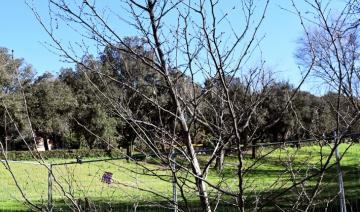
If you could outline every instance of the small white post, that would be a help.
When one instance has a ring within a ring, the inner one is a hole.
[[[338,149],[339,143],[339,142],[336,131],[334,131],[334,145],[336,145],[335,151],[337,170],[338,180],[339,190],[340,212],[344,212],[348,211],[346,209],[345,194],[343,181],[343,177],[341,168],[340,163],[340,157]]]
[[[52,164],[49,164],[48,171],[48,211],[51,212],[53,210],[52,199],[52,183],[53,179],[52,172]]]
[[[171,159],[173,160],[172,164],[172,168],[174,172],[173,173],[172,183],[173,187],[173,196],[174,208],[174,212],[178,212],[177,199],[177,185],[175,173],[176,167],[176,153],[173,151],[171,155]]]

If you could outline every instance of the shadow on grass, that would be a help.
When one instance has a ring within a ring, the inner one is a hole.
[[[126,202],[112,202],[96,200],[92,201],[84,199],[78,201],[80,207],[82,211],[119,211],[130,212],[135,211],[140,212],[144,211],[145,212],[161,212],[174,211],[173,206],[169,205],[169,202],[138,202],[134,203]],[[63,201],[57,201],[53,203],[55,206],[53,211],[74,211],[74,208],[67,203]],[[223,204],[218,206],[216,211],[223,212],[232,212],[239,211],[233,206]],[[203,211],[200,206],[199,202],[190,202],[189,207],[191,211],[198,212]],[[179,202],[179,207],[180,211],[187,211],[183,204]]]
[[[82,203],[81,206],[83,211],[119,211],[130,212],[134,211],[141,212],[164,212],[173,211],[174,209],[170,207],[165,207],[168,203],[164,202],[150,203],[141,204],[141,203],[134,204],[124,203],[112,203],[100,202],[99,201],[93,203],[97,207],[91,206],[87,206]],[[338,199],[334,199],[334,201],[327,205],[325,204],[320,204],[311,208],[311,211],[321,211],[334,212],[339,211]],[[360,211],[360,199],[353,199],[347,201],[347,207],[348,211]],[[236,207],[228,205],[219,205],[215,211],[222,212],[232,212],[238,211]],[[201,212],[202,210],[199,204],[193,201],[190,205],[190,210],[193,212]],[[56,207],[54,211],[71,211],[74,210],[65,205]],[[279,211],[279,208],[274,206],[264,207],[263,211]],[[286,211],[290,211],[292,209],[292,205],[283,205],[279,204],[279,206]],[[181,211],[188,211],[180,206]],[[247,207],[247,210],[252,210],[252,208]]]
[[[168,202],[152,202],[154,203],[145,202],[141,203],[141,202],[134,203],[126,202],[122,202],[106,201],[96,200],[92,201],[83,199],[78,201],[80,208],[81,206],[81,211],[120,211],[129,212],[136,211],[140,212],[144,211],[149,212],[161,212],[174,211],[174,209],[170,206]],[[271,204],[263,208],[261,211],[279,211],[280,208],[285,211],[293,211],[291,201],[284,201],[285,199],[281,200],[276,200],[275,204]],[[339,207],[338,203],[339,201],[336,197],[333,201],[327,204],[325,202],[317,204],[316,206],[310,208],[310,211],[323,211],[334,212],[339,211]],[[54,212],[59,211],[72,211],[77,210],[66,202],[58,200],[54,202]],[[347,199],[347,207],[348,211],[360,211],[360,199]],[[216,211],[223,212],[232,212],[239,211],[234,206],[230,205],[221,204],[217,207]],[[196,212],[202,211],[199,202],[191,202],[189,205],[190,210]],[[12,208],[0,208],[0,211],[29,211],[29,209],[25,207],[22,208],[16,207]],[[180,202],[179,203],[181,211],[187,211]],[[251,211],[254,209],[250,206],[246,206],[246,211]],[[305,204],[304,206],[299,208],[305,208]],[[252,200],[249,198],[248,202]],[[43,209],[44,207],[46,206],[42,205]],[[18,202],[20,205],[22,203]]]

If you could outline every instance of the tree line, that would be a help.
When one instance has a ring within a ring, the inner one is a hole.
[[[115,50],[108,46],[99,56],[85,55],[80,63],[76,64],[76,68],[63,68],[58,75],[47,72],[37,76],[30,65],[25,65],[23,59],[13,58],[9,50],[2,47],[0,53],[1,57],[0,82],[2,94],[0,112],[3,120],[0,124],[0,134],[4,147],[6,139],[8,147],[14,150],[18,150],[26,148],[25,144],[34,147],[33,135],[52,140],[58,148],[72,149],[77,148],[100,148],[109,149],[122,147],[131,151],[134,147],[142,150],[144,146],[141,141],[137,141],[137,135],[131,124],[117,113],[116,107],[126,107],[126,112],[140,119],[151,120],[154,126],[148,126],[146,134],[155,140],[157,138],[156,127],[163,126],[173,129],[173,117],[161,111],[157,107],[167,110],[171,110],[170,97],[167,91],[167,85],[155,71],[145,65],[118,46]],[[249,120],[249,131],[251,136],[245,131],[242,136],[252,138],[253,145],[257,142],[278,142],[293,139],[305,139],[322,136],[324,132],[331,133],[335,128],[334,118],[337,114],[334,108],[337,94],[330,92],[318,97],[306,91],[298,91],[288,107],[289,101],[296,88],[290,83],[273,79],[261,92],[256,90],[249,91],[240,78],[232,79],[229,88],[230,98],[234,100],[234,106],[240,108],[245,106],[246,99],[260,93],[266,93],[266,96],[259,105],[257,114]],[[219,124],[219,111],[223,112],[223,125],[230,125],[229,113],[217,99],[221,88],[217,88],[216,80],[200,79],[193,85],[188,76],[179,70],[171,70],[171,77],[178,82],[179,94],[184,100],[196,92],[206,100],[198,106],[201,110],[202,115],[213,125]],[[195,126],[189,131],[197,134],[194,142],[209,147],[214,147],[216,143],[214,134],[218,133],[200,125]],[[145,47],[140,38],[129,36],[126,40],[131,49],[143,55],[155,54]],[[346,102],[342,105],[343,113],[348,114],[350,107]],[[159,105],[155,107],[151,102],[156,100]],[[209,87],[215,87],[209,93]]]

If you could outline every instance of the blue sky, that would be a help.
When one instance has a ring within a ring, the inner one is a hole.
[[[3,47],[14,50],[14,56],[18,58],[24,58],[27,63],[32,64],[36,71],[39,73],[46,71],[58,71],[60,67],[66,65],[58,60],[60,59],[55,55],[49,52],[43,42],[48,40],[48,37],[37,22],[31,11],[23,0],[4,0],[1,5],[0,10],[0,46]],[[47,1],[43,1],[45,6]]]
[[[9,49],[13,49],[15,57],[24,58],[27,63],[32,64],[37,73],[41,73],[48,71],[55,73],[59,71],[61,67],[72,67],[74,65],[62,62],[60,57],[50,51],[45,43],[51,41],[39,24],[26,4],[24,0],[4,0],[0,8],[0,46],[5,47]],[[280,6],[290,8],[290,0],[279,0],[271,2],[265,21],[260,34],[265,36],[261,48],[267,67],[276,72],[279,80],[288,80],[295,85],[300,79],[300,74],[294,58],[294,54],[297,46],[296,41],[302,35],[302,30],[298,18],[293,14],[280,8]],[[47,1],[41,1],[38,5],[40,10],[46,11],[47,7]],[[313,89],[308,83],[303,89],[308,90]],[[64,39],[71,39],[70,35],[62,34],[62,36],[70,36]]]

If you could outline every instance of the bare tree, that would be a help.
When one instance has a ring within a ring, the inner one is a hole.
[[[83,1],[80,5],[75,5],[62,1],[49,1],[51,15],[50,25],[47,25],[34,8],[35,15],[53,40],[53,47],[64,55],[67,60],[86,66],[79,61],[77,56],[56,37],[56,30],[53,26],[64,22],[75,29],[82,29],[81,33],[87,38],[94,41],[100,45],[109,47],[131,55],[136,60],[143,63],[160,74],[167,90],[170,100],[171,107],[165,108],[157,100],[156,96],[141,94],[143,98],[155,105],[161,114],[165,113],[173,117],[172,129],[150,121],[138,119],[129,114],[124,105],[109,98],[120,117],[131,125],[138,137],[145,142],[156,155],[166,161],[170,161],[169,157],[160,152],[155,140],[160,140],[167,150],[176,149],[186,160],[189,165],[182,165],[194,178],[200,202],[204,211],[211,211],[207,186],[221,190],[217,185],[213,185],[207,181],[208,170],[212,162],[229,142],[234,144],[237,150],[238,164],[238,192],[223,191],[234,197],[239,210],[243,211],[245,206],[243,173],[244,163],[242,146],[247,144],[248,130],[250,121],[257,111],[257,107],[264,97],[262,91],[271,80],[261,66],[252,68],[246,68],[246,64],[258,44],[257,35],[259,28],[263,21],[269,1],[265,1],[262,6],[257,7],[253,1],[242,1],[229,7],[218,1],[147,1],[141,2],[129,0],[122,3],[130,18],[119,17],[124,25],[131,26],[141,36],[145,38],[146,44],[153,54],[149,56],[140,55],[124,42],[122,33],[105,19],[95,3],[90,1]],[[194,147],[196,129],[200,126],[204,127],[213,132],[215,141],[214,149],[205,165],[201,166]],[[220,125],[211,123],[204,115],[202,109],[206,104],[204,96],[215,90],[217,100],[223,106],[215,109],[215,113],[226,113],[227,125],[223,124],[220,116]],[[235,80],[239,80],[244,87],[242,100],[236,103],[238,96],[235,90],[232,95],[231,87]],[[244,21],[241,28],[235,28],[228,19],[232,12]],[[211,86],[200,92],[198,83],[205,79],[210,82]],[[151,137],[146,129],[150,127],[157,131],[157,135],[167,135],[162,137],[157,136]],[[220,31],[222,27],[227,27],[227,32]],[[185,76],[189,77],[186,83],[182,82]],[[171,21],[172,17],[177,17],[176,21]],[[222,12],[220,8],[227,8]],[[120,43],[122,48],[118,49]]]
[[[333,124],[335,133],[334,144],[331,148],[330,154],[324,154],[323,149],[324,143],[319,140],[321,158],[319,170],[315,173],[304,178],[294,183],[290,188],[295,188],[311,178],[316,179],[316,185],[312,187],[309,191],[302,189],[306,206],[301,206],[305,211],[309,210],[316,201],[322,189],[325,174],[334,164],[330,162],[335,153],[337,148],[342,141],[344,137],[359,119],[359,105],[358,86],[359,82],[358,73],[359,50],[358,39],[359,35],[356,16],[359,14],[353,12],[356,7],[356,1],[347,1],[339,3],[338,10],[334,10],[331,2],[316,0],[306,2],[309,7],[309,11],[300,11],[295,1],[291,1],[293,6],[293,11],[299,18],[304,30],[304,35],[301,40],[301,44],[296,56],[299,61],[307,70],[311,70],[312,76],[323,82],[323,88],[326,87],[333,93],[333,101],[325,101],[334,113]],[[322,137],[313,131],[315,137]],[[346,154],[346,150],[340,158]],[[320,133],[328,133],[324,131]],[[340,191],[340,199],[342,191]],[[285,189],[285,192],[290,190]]]
[[[268,154],[263,155],[250,164],[245,164],[244,158],[246,147],[252,144],[264,134],[265,130],[278,123],[298,91],[303,81],[293,91],[288,93],[287,100],[274,120],[264,122],[259,119],[263,114],[261,106],[268,97],[273,80],[271,73],[265,69],[261,61],[255,66],[249,65],[259,44],[258,32],[263,22],[270,0],[265,0],[258,3],[252,0],[245,0],[229,3],[211,0],[187,1],[125,0],[119,2],[119,9],[103,6],[92,1],[77,2],[61,0],[49,0],[49,19],[45,19],[32,3],[28,3],[39,22],[52,40],[51,47],[66,60],[75,64],[83,70],[85,75],[90,71],[98,74],[100,80],[96,82],[89,77],[88,81],[113,114],[146,146],[146,153],[151,153],[170,169],[176,181],[185,205],[184,210],[189,210],[187,203],[187,191],[196,192],[203,211],[216,210],[218,202],[224,197],[224,202],[237,207],[239,211],[244,211],[248,193],[253,192],[251,181],[245,178]],[[331,85],[338,88],[339,95],[347,93],[354,106],[358,104],[354,94],[353,79],[356,75],[356,63],[349,66],[348,60],[356,55],[356,51],[350,52],[354,47],[355,36],[349,36],[356,27],[347,27],[345,38],[337,39],[338,32],[327,25],[328,21],[320,2],[315,0],[311,5],[319,15],[321,24],[325,24],[326,43],[323,49],[333,49],[330,59],[336,61],[333,72],[322,72]],[[298,179],[297,172],[293,169],[291,156],[283,173],[290,173],[294,183],[288,187],[280,176],[269,188],[269,193],[257,194],[255,203],[250,203],[255,210],[260,208],[294,188],[299,188],[296,207],[311,207],[318,190],[316,186],[309,199],[304,183],[315,177],[319,177],[317,182],[319,186],[324,172],[328,169],[334,149],[324,161],[318,173]],[[304,80],[310,71],[329,64],[315,45],[324,45],[318,39],[306,32],[305,47],[310,54],[299,56],[307,63]],[[215,160],[221,168],[226,148],[232,149],[237,159],[235,175],[228,177],[219,170],[221,178],[216,184],[208,179],[209,169]],[[100,68],[89,65],[82,60],[83,55],[89,55],[88,49],[95,49],[101,54],[105,48],[119,54],[119,60],[125,60],[120,64],[113,61]],[[107,70],[134,72],[139,63],[143,72],[154,74],[153,80],[135,81],[125,81]],[[200,162],[195,146],[198,138],[202,139],[203,133],[210,136],[211,149],[205,161]],[[141,39],[147,54],[143,54],[125,40],[121,27],[131,28]],[[63,28],[69,29],[78,34],[81,42],[73,41],[65,42],[56,33]],[[115,83],[131,95],[122,99],[117,95],[112,95],[108,83]],[[177,162],[177,170],[171,165],[176,162],[170,153],[176,151],[182,162]],[[226,184],[231,177],[236,177],[236,189]],[[277,193],[270,192],[278,184],[283,190]],[[147,170],[152,174],[164,180],[162,176],[151,170]],[[129,103],[135,98],[142,99],[134,105]],[[151,108],[149,113],[137,113],[146,108]],[[357,114],[346,126],[351,126],[357,118]],[[242,22],[234,24],[231,20],[236,19]],[[344,46],[342,40],[352,41]],[[295,11],[303,17],[294,4]],[[139,88],[140,82],[146,89]],[[344,68],[350,73],[344,74]]]

